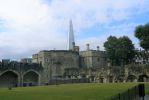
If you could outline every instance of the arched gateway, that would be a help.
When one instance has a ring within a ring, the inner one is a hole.
[[[23,79],[23,86],[32,86],[39,85],[40,77],[39,73],[33,70],[31,70],[27,71],[25,74],[24,72]]]
[[[0,86],[2,87],[6,87],[13,86],[11,87],[18,86],[18,80],[19,82],[18,77],[18,73],[14,71],[8,71],[10,70],[6,71],[1,74],[0,75]]]

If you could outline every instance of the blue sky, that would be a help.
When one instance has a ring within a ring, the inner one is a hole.
[[[96,46],[99,45],[101,50],[104,50],[103,44],[106,40],[108,36],[113,35],[119,37],[125,35],[130,37],[137,48],[139,47],[139,42],[134,36],[134,30],[137,25],[144,24],[149,22],[149,10],[148,6],[149,4],[148,0],[84,0],[26,0],[0,0],[0,59],[8,58],[13,59],[20,59],[26,57],[31,57],[35,53],[39,52],[41,50],[51,50],[55,48],[58,49],[66,49],[67,41],[68,25],[69,19],[72,19],[74,28],[76,44],[79,45],[81,50],[85,50],[86,43],[90,44],[91,49],[96,49]]]

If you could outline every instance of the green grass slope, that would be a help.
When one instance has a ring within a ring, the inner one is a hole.
[[[8,90],[8,88],[0,88],[0,100],[102,100],[109,97],[114,95],[120,92],[127,90],[127,89],[132,87],[136,85],[138,83],[129,83],[107,84],[89,83],[87,84],[69,84],[54,86],[56,85],[46,86],[31,87],[19,88],[13,88],[12,90]],[[149,88],[148,86],[147,88]],[[148,90],[147,92],[149,92]]]

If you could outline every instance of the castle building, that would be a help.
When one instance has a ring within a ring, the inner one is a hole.
[[[34,63],[38,63],[42,65],[44,69],[43,68],[43,73],[42,78],[43,76],[43,82],[48,84],[49,80],[59,78],[64,78],[66,77],[65,74],[66,69],[72,69],[74,68],[79,69],[79,54],[80,53],[66,50],[51,50],[49,51],[41,51],[37,54],[34,54],[32,58],[32,62]]]
[[[57,83],[57,81],[64,83],[83,82],[120,82],[132,81],[130,82],[137,81],[149,81],[149,67],[147,66],[138,66],[134,65],[122,66],[115,67],[117,66],[107,66],[105,51],[101,51],[98,45],[96,50],[91,49],[89,44],[86,44],[86,50],[82,51],[79,50],[79,46],[75,45],[72,21],[70,19],[69,26],[68,39],[67,50],[44,50],[40,51],[37,53],[32,55],[32,58],[27,58],[21,59],[20,63],[16,61],[11,61],[8,59],[3,59],[0,63],[0,86],[23,86],[42,85],[56,83]],[[141,57],[142,53],[141,51],[136,58],[136,62],[140,62],[140,58],[145,57],[146,61],[148,65],[148,53],[144,53],[146,54],[142,56]],[[142,59],[141,62],[143,62]]]
[[[106,65],[106,59],[105,52],[104,51],[100,51],[99,48],[99,46],[97,46],[97,50],[91,50],[88,43],[87,45],[86,43],[87,48],[86,51],[80,51],[79,55],[80,53],[81,67],[88,68],[99,68],[107,66]]]
[[[50,80],[58,78],[70,78],[74,76],[77,77],[79,72],[79,69],[84,68],[100,68],[106,66],[106,63],[105,52],[99,50],[99,46],[97,46],[97,50],[91,50],[89,46],[89,44],[87,44],[87,49],[84,51],[79,51],[79,46],[75,46],[74,36],[73,29],[72,21],[70,19],[69,26],[68,38],[68,42],[67,49],[69,50],[45,50],[41,51],[38,53],[33,55],[32,58],[32,62],[35,63],[41,64],[43,67],[44,68],[43,71],[44,74],[42,75],[44,80],[43,81],[43,82],[48,83]],[[75,75],[74,73],[75,71]]]
[[[0,61],[0,86],[13,84],[13,86],[20,86],[37,85],[41,85],[51,83],[52,80],[69,79],[81,78],[82,72],[81,73],[82,70],[80,69],[97,68],[104,67],[106,63],[105,60],[105,56],[104,51],[100,51],[98,46],[97,49],[98,50],[92,50],[89,48],[89,44],[87,44],[87,49],[84,51],[79,51],[79,46],[77,46],[75,45],[73,29],[73,25],[71,20],[70,19],[69,26],[68,37],[67,50],[43,50],[37,53],[32,55],[32,58],[24,58],[19,61],[21,62],[11,61],[8,59],[3,59],[1,63]]]

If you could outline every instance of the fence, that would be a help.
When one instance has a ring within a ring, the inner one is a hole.
[[[144,93],[144,89],[143,88],[144,88],[144,84],[140,84],[127,90],[128,90],[113,96],[109,98],[104,100],[139,100],[139,98],[142,98],[144,100],[144,96],[145,96],[145,94],[141,95],[140,94]],[[143,86],[143,88],[142,87],[140,88],[140,86]],[[142,91],[143,90],[143,91]]]

